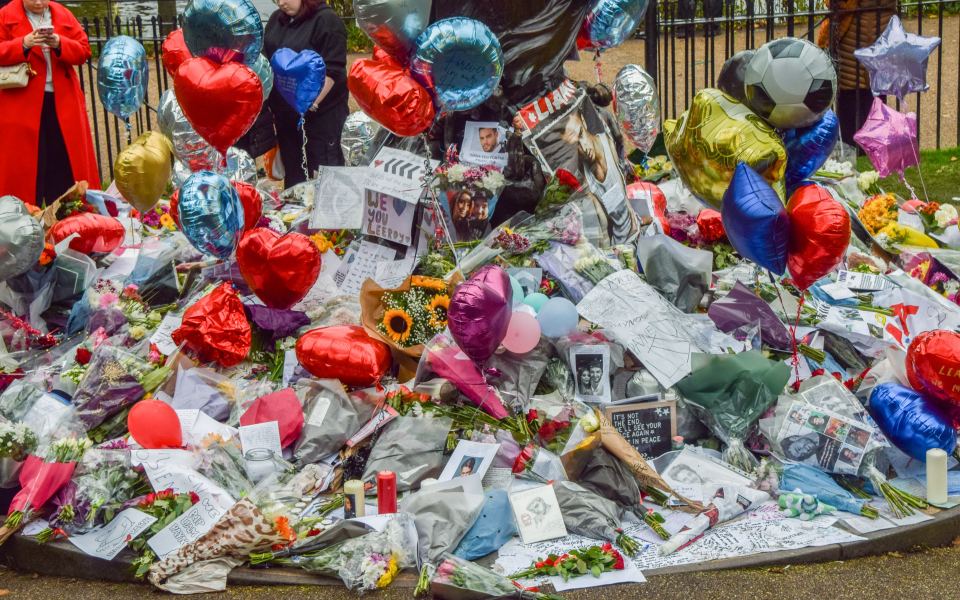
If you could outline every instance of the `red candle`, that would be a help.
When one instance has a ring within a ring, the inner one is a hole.
[[[391,471],[380,471],[377,475],[378,514],[397,513],[397,493],[396,474]]]

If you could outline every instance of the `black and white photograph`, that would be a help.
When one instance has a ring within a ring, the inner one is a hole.
[[[460,161],[480,166],[491,165],[502,168],[506,167],[508,160],[506,149],[507,131],[497,122],[486,122],[468,121],[465,125],[463,142],[460,154]]]
[[[611,402],[610,382],[609,347],[596,345],[588,346],[573,346],[570,350],[570,363],[574,370],[576,396],[578,400],[596,403],[607,403]]]

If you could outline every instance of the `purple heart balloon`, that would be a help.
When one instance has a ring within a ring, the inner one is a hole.
[[[448,312],[448,326],[452,336],[464,353],[477,363],[483,363],[493,354],[505,336],[511,315],[512,297],[512,287],[507,273],[501,267],[494,265],[487,265],[478,270],[471,278],[458,286],[451,299]]]

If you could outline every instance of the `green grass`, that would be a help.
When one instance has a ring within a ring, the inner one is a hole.
[[[927,150],[921,151],[920,165],[929,200],[941,202],[950,200],[955,197],[960,197],[960,147],[946,150]],[[908,200],[912,195],[900,180],[898,175],[893,175],[880,181],[880,185],[885,191],[892,192]],[[906,179],[909,183],[923,199],[923,189],[917,167],[909,167],[905,173]],[[857,162],[857,168],[859,172],[875,170],[866,156],[860,156]]]

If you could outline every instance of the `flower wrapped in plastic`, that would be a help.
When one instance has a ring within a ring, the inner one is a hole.
[[[68,329],[72,332],[84,328],[88,333],[103,328],[108,335],[119,333],[124,326],[128,326],[127,335],[134,340],[142,340],[161,323],[164,312],[171,307],[152,309],[141,296],[138,285],[134,284],[123,285],[113,280],[101,279],[86,291],[83,298],[71,312],[71,317]]]
[[[245,497],[254,489],[254,485],[247,476],[247,466],[236,436],[226,440],[216,434],[210,434],[203,439],[200,447],[195,450],[196,457],[196,470],[219,486],[234,499]]]
[[[144,577],[150,569],[157,557],[152,548],[146,542],[200,501],[200,497],[193,491],[186,493],[174,493],[173,489],[164,489],[147,495],[126,504],[155,518],[155,522],[134,538],[128,540],[129,547],[137,556],[132,563],[135,577],[140,578]]]
[[[416,566],[416,544],[409,536],[410,516],[400,512],[388,521],[383,530],[338,542],[319,550],[275,558],[272,552],[265,555],[251,554],[251,563],[264,562],[263,558],[277,565],[298,567],[312,573],[340,578],[348,589],[364,592],[382,589],[388,586],[402,569]]]
[[[552,554],[526,568],[509,576],[514,579],[535,578],[549,576],[560,576],[564,581],[589,574],[595,577],[600,577],[601,573],[624,569],[625,563],[623,556],[609,542],[604,544],[571,550],[560,555]]]
[[[637,541],[624,533],[620,519],[620,510],[614,501],[602,497],[573,482],[567,481],[556,481],[553,485],[563,516],[564,522],[568,531],[588,538],[604,540],[614,543],[629,556],[635,556],[640,547]],[[666,540],[670,537],[661,526],[654,530]]]
[[[173,372],[168,366],[158,366],[132,352],[119,347],[103,344],[94,351],[91,360],[72,400],[77,416],[89,430],[94,428],[160,387]]]
[[[525,589],[507,578],[477,564],[450,554],[444,554],[430,581],[430,591],[433,596],[445,600],[461,600],[483,598],[504,598],[508,597],[531,600],[552,600],[560,597]]]
[[[443,333],[432,339],[426,346],[418,368],[416,381],[420,382],[428,380],[431,372],[448,380],[471,402],[497,419],[503,419],[509,415],[497,390],[486,381],[483,374],[472,360],[463,353],[448,333]]]
[[[815,467],[803,464],[792,463],[783,465],[783,471],[779,483],[780,489],[798,491],[815,497],[819,500],[835,507],[839,510],[861,515],[873,519],[879,516],[877,509],[868,504],[868,499],[859,498],[848,490],[843,488],[826,473]]]

